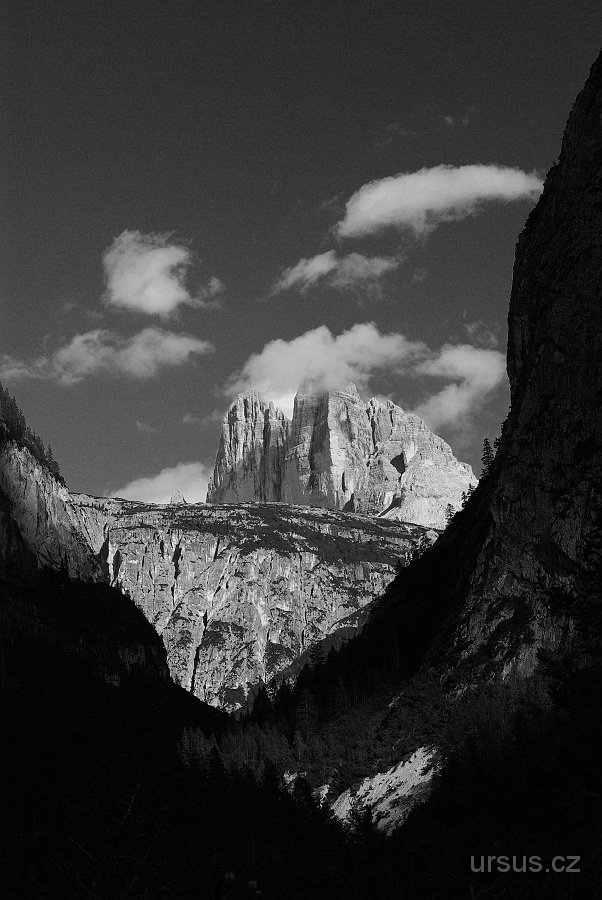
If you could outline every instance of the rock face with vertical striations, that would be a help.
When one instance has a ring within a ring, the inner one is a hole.
[[[129,594],[163,638],[172,675],[185,688],[209,703],[234,710],[245,704],[249,692],[287,671],[315,644],[330,645],[350,636],[363,624],[368,605],[392,579],[398,566],[426,533],[421,527],[321,509],[311,509],[280,504],[241,504],[234,506],[140,507],[115,517],[110,527],[108,562],[110,582]],[[438,535],[430,531],[430,541]]]
[[[106,538],[107,522],[115,510],[128,501],[116,501],[71,493],[28,450],[11,440],[6,440],[0,447],[0,498],[5,509],[4,527],[0,527],[0,561],[5,567],[18,564],[19,556],[28,557],[27,566],[59,568],[65,566],[70,575],[77,578],[102,580],[103,576],[102,548]]]
[[[238,396],[230,408],[222,424],[220,439],[212,479],[208,487],[208,498],[226,497],[227,502],[270,501],[276,499],[282,479],[283,451],[288,435],[289,423],[285,416],[271,404],[266,404],[256,392],[249,392]],[[208,502],[220,502],[217,498]]]
[[[213,476],[207,495],[208,502],[237,502],[241,499],[267,500],[386,516],[429,527],[444,528],[448,504],[456,511],[460,506],[463,493],[477,483],[469,465],[456,461],[448,444],[429,430],[423,421],[389,401],[385,403],[374,399],[364,404],[353,382],[337,390],[322,390],[317,380],[307,380],[297,391],[291,424],[269,404],[270,420],[276,424],[274,431],[263,430],[255,424],[262,415],[267,418],[268,407],[254,392],[238,397],[225,418]],[[278,439],[265,440],[274,432]]]

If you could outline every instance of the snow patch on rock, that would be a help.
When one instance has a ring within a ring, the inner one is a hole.
[[[379,830],[389,834],[402,823],[412,808],[427,799],[431,790],[433,778],[440,769],[440,756],[435,747],[421,747],[396,765],[383,773],[378,773],[363,780],[358,787],[346,789],[332,804],[333,814],[342,822],[347,821],[352,810],[358,806],[370,809],[375,825]]]

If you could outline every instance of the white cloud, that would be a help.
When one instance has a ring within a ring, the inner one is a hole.
[[[158,433],[158,429],[151,424],[145,421],[135,420],[135,426],[137,430],[141,433],[149,435]]]
[[[428,348],[421,342],[413,342],[396,333],[381,334],[374,323],[360,323],[335,337],[326,326],[321,326],[289,341],[278,339],[267,343],[262,351],[249,357],[242,369],[231,378],[226,391],[231,397],[242,391],[253,389],[274,402],[288,415],[292,414],[293,401],[297,388],[306,377],[320,378],[325,388],[334,388],[351,380],[361,389],[365,388],[372,374],[377,371],[401,369],[412,361],[424,357]]]
[[[173,467],[164,468],[158,475],[138,478],[121,487],[105,492],[109,496],[113,496],[131,500],[162,504],[169,503],[172,495],[177,491],[181,491],[186,501],[192,503],[205,501],[210,474],[208,469],[202,463],[196,462],[180,463]]]
[[[103,253],[103,263],[106,280],[105,302],[107,306],[166,318],[174,314],[181,305],[205,306],[223,291],[223,285],[217,277],[212,277],[205,286],[191,293],[186,285],[186,277],[193,263],[193,255],[187,246],[171,242],[169,234],[143,234],[138,231],[126,231],[113,240],[112,245]]]
[[[419,416],[435,431],[443,425],[455,430],[470,427],[472,418],[495,388],[502,383],[505,377],[505,357],[498,351],[492,349],[478,348],[468,344],[453,345],[445,344],[440,350],[419,363],[414,370],[414,374],[440,378],[449,382],[440,391],[429,397],[413,410]]]
[[[260,352],[249,357],[241,370],[230,379],[226,392],[230,396],[253,388],[291,417],[295,393],[303,380],[310,377],[317,378],[325,389],[333,389],[353,380],[362,392],[368,393],[372,376],[379,373],[408,378],[432,379],[445,382],[442,388],[435,387],[429,396],[413,410],[435,430],[444,424],[451,430],[470,429],[473,416],[490,394],[505,379],[505,358],[499,351],[463,344],[447,344],[434,351],[421,341],[409,341],[400,333],[381,334],[373,323],[361,323],[335,337],[325,325],[289,341],[278,339],[266,344]]]
[[[273,286],[272,294],[295,287],[303,292],[307,290],[319,280],[327,279],[330,285],[342,289],[353,287],[363,283],[374,282],[399,265],[400,260],[380,257],[367,257],[357,253],[352,253],[344,257],[338,257],[333,249],[310,258],[303,258],[295,266],[285,269]]]
[[[508,202],[520,200],[533,200],[541,193],[542,183],[536,172],[528,173],[517,168],[479,164],[456,167],[443,165],[388,177],[368,183],[355,192],[347,202],[344,217],[335,228],[339,237],[359,238],[391,227],[413,231],[415,235],[426,235],[443,222],[459,220],[476,213],[485,202]]]
[[[86,378],[100,375],[123,376],[139,379],[152,378],[164,367],[185,365],[193,356],[212,352],[213,348],[210,343],[187,334],[180,334],[149,327],[126,339],[105,329],[97,329],[75,336],[67,343],[49,355],[38,357],[30,361],[22,361],[6,356],[0,360],[0,378],[8,380],[30,377],[56,381],[67,386],[78,383]]]

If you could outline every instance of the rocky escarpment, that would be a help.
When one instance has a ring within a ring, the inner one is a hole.
[[[5,568],[25,567],[31,570],[47,567],[64,569],[72,578],[106,580],[106,547],[109,524],[117,513],[137,507],[129,501],[93,497],[83,494],[72,493],[43,465],[27,449],[10,440],[5,440],[0,447],[0,564]]]
[[[599,57],[566,125],[559,161],[548,174],[540,200],[529,217],[517,245],[509,315],[508,370],[511,388],[511,409],[492,471],[475,496],[470,515],[485,521],[482,545],[473,564],[458,639],[464,655],[474,659],[481,652],[528,672],[536,665],[538,648],[566,646],[579,611],[579,599],[589,595],[598,555],[602,514],[602,144],[602,61]],[[459,546],[462,539],[460,522],[449,532],[448,541]]]
[[[275,678],[318,642],[350,636],[363,621],[362,609],[392,580],[397,565],[402,562],[426,531],[419,527],[353,515],[274,504],[249,504],[233,506],[142,507],[134,513],[117,516],[110,527],[108,564],[112,582],[128,593],[163,637],[173,678],[201,699],[233,709],[245,704],[248,691]]]
[[[212,479],[207,496],[208,502],[267,502],[281,499],[281,486],[284,474],[284,454],[291,425],[282,412],[276,409],[272,403],[266,404],[256,392],[250,391],[237,397],[228,411],[222,423],[219,446]]]
[[[384,515],[420,525],[444,528],[448,506],[460,508],[463,493],[477,483],[469,466],[456,460],[448,444],[430,431],[422,420],[388,401],[370,400],[366,406],[352,382],[339,390],[323,391],[318,382],[310,380],[301,385],[296,395],[292,422],[253,392],[238,396],[224,420],[213,476],[208,489],[207,502],[237,502],[249,500],[264,500],[359,512],[370,515]]]

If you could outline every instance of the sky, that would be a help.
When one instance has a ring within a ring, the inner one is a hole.
[[[290,413],[296,385],[306,376],[319,376],[327,388],[352,378],[364,397],[380,396],[420,415],[478,472],[483,437],[496,437],[510,402],[505,369],[507,315],[515,242],[557,156],[567,115],[599,50],[602,12],[597,2],[442,0],[325,0],[300,3],[218,0],[35,2],[8,0],[1,14],[2,183],[1,187],[0,379],[15,396],[30,425],[50,444],[71,490],[167,502],[176,488],[190,501],[203,499],[225,412],[237,391],[255,389]]]

